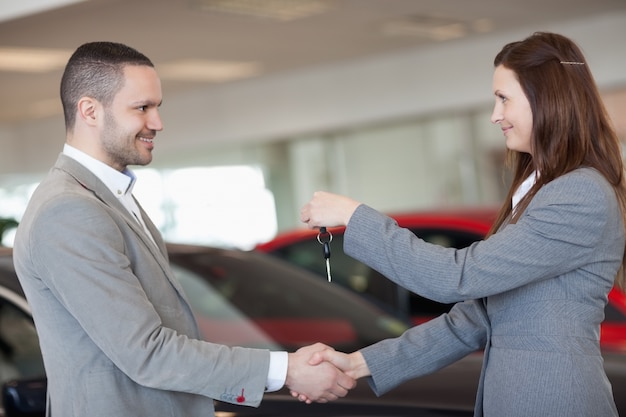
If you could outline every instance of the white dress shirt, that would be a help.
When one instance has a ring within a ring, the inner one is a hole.
[[[514,213],[518,204],[528,192],[532,187],[535,184],[536,180],[539,176],[538,172],[535,171],[525,179],[515,192],[512,198],[512,209],[513,213]]]

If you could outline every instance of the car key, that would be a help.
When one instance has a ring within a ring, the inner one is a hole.
[[[321,227],[318,234],[317,239],[319,243],[323,245],[323,254],[326,261],[326,267],[328,282],[332,281],[330,269],[330,261],[329,263],[330,255],[330,243],[332,240],[332,234],[327,231],[326,227]]]

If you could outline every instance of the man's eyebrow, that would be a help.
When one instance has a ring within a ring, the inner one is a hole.
[[[133,106],[148,106],[159,107],[162,105],[163,101],[157,102],[153,100],[148,99],[146,100],[139,100],[132,103]]]

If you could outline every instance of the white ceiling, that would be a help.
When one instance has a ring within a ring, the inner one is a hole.
[[[626,9],[626,0],[315,0],[311,6],[312,16],[288,20],[284,18],[256,17],[246,14],[201,10],[196,0],[91,0],[71,4],[73,0],[61,0],[64,6],[33,13],[29,5],[50,2],[39,0],[14,0],[26,7],[25,11],[9,9],[4,1],[0,8],[0,50],[8,48],[34,48],[60,52],[63,59],[84,42],[100,40],[123,42],[140,50],[151,58],[159,70],[185,60],[196,60],[243,63],[250,69],[250,76],[261,77],[304,68],[335,64],[358,58],[419,47],[432,48],[444,42],[455,42],[454,36],[471,37],[551,22],[560,22]],[[12,70],[0,70],[0,126],[60,113],[58,89],[62,68],[60,63],[54,69],[29,73]],[[163,75],[164,94],[170,97],[178,92],[193,90],[211,81],[180,81]],[[243,0],[243,6],[274,6],[283,3],[305,7],[304,0]],[[203,0],[221,4],[225,0]]]

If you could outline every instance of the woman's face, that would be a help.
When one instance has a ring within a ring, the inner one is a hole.
[[[529,101],[524,93],[520,84],[517,79],[515,72],[501,65],[494,70],[493,83],[493,90],[496,98],[494,108],[491,119],[492,123],[500,125],[506,139],[506,146],[510,150],[532,154],[531,149],[531,141],[533,122],[533,116]]]

